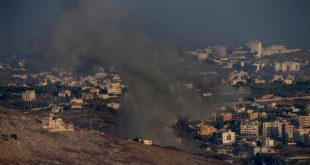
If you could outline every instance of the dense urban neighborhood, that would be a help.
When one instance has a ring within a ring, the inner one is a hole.
[[[309,68],[310,52],[298,49],[289,49],[282,45],[274,45],[268,46],[255,39],[244,46],[235,47],[215,46],[202,49],[180,51],[180,56],[192,62],[208,68],[198,74],[203,77],[214,77],[213,83],[205,85],[198,79],[186,82],[180,82],[183,89],[196,92],[202,101],[225,96],[237,96],[237,98],[226,102],[213,109],[209,117],[199,118],[176,118],[169,126],[177,134],[176,142],[186,144],[195,144],[194,152],[212,154],[214,158],[230,162],[266,160],[271,161],[302,161],[310,158],[310,105],[310,89]],[[81,74],[70,68],[54,68],[43,71],[35,71],[31,66],[33,60],[22,54],[11,55],[1,54],[1,61],[0,70],[1,74],[0,101],[2,107],[12,109],[24,113],[35,114],[43,128],[52,132],[67,131],[72,131],[76,128],[84,128],[103,133],[112,132],[117,120],[118,112],[123,110],[124,102],[127,98],[127,87],[121,76],[111,68],[104,66],[98,67],[89,73]],[[154,145],[153,141],[147,137],[140,137],[130,137],[130,140],[150,145]],[[224,89],[220,92],[213,89],[216,83],[229,85],[234,91],[228,91]],[[206,111],[211,107],[205,107]]]

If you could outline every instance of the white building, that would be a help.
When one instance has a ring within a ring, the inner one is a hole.
[[[227,145],[235,143],[236,135],[236,133],[231,131],[231,130],[223,132],[221,134],[221,143],[225,145]]]
[[[148,145],[152,145],[154,143],[150,140],[143,140],[143,144]]]
[[[66,124],[61,118],[53,116],[55,115],[51,113],[51,114],[48,115],[48,117],[46,117],[42,120],[42,124],[43,128],[48,129],[51,131],[73,131],[74,129],[73,130],[73,125],[71,124]]]

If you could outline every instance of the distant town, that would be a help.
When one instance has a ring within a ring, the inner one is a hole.
[[[206,70],[200,74],[207,77],[211,75],[217,77],[219,83],[226,83],[242,95],[236,100],[228,102],[224,105],[219,105],[216,111],[213,111],[209,118],[202,119],[180,118],[176,119],[171,126],[178,136],[177,143],[194,143],[199,151],[207,153],[218,159],[232,162],[257,158],[259,154],[264,155],[268,158],[290,161],[310,159],[310,149],[305,150],[310,144],[310,68],[309,64],[310,58],[310,51],[294,48],[288,48],[283,45],[267,45],[257,40],[253,40],[243,46],[231,47],[222,45],[190,50],[182,50],[181,56],[191,59],[200,65],[210,66],[211,70]],[[42,127],[52,132],[67,131],[74,131],[75,128],[88,129],[102,133],[112,131],[114,126],[117,113],[124,106],[123,101],[127,96],[127,87],[121,76],[108,67],[104,66],[96,68],[91,74],[80,74],[71,69],[55,68],[44,71],[31,71],[31,61],[21,55],[10,56],[3,54],[0,61],[0,102],[2,107],[13,109],[25,113],[33,113],[37,115]],[[200,82],[194,80],[181,84],[184,89],[198,92],[202,100],[214,97],[218,97],[219,93],[215,93],[212,86],[202,86]],[[147,137],[130,137],[131,140],[150,145],[155,144]]]
[[[309,68],[310,52],[296,48],[290,49],[283,45],[266,45],[257,40],[249,41],[245,46],[234,47],[216,46],[184,52],[195,58],[201,64],[217,66],[218,68],[215,74],[219,74],[224,82],[228,82],[233,87],[239,91],[247,93],[245,97],[239,99],[239,101],[223,107],[217,112],[213,114],[214,119],[210,121],[199,121],[187,119],[179,122],[187,125],[186,131],[192,133],[192,139],[196,139],[202,148],[208,152],[219,155],[223,159],[229,162],[241,158],[252,158],[260,154],[267,155],[271,158],[290,161],[306,160],[310,158],[305,147],[310,147],[310,94]],[[201,93],[202,97],[212,97],[212,89]]]

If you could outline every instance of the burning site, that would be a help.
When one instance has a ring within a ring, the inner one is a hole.
[[[235,2],[215,1],[160,1],[148,2],[137,0],[130,2],[119,0],[60,0],[43,2],[34,0],[32,4],[13,0],[0,3],[4,10],[0,12],[5,24],[1,23],[0,34],[0,150],[0,164],[148,164],[247,164],[300,162],[305,163],[309,162],[310,129],[309,99],[309,42],[301,32],[307,33],[305,27],[309,27],[310,22],[300,14],[308,12],[304,6],[310,6],[308,2],[293,2],[283,1],[279,9],[264,8],[267,1],[251,3],[240,0]],[[296,26],[288,25],[280,31],[274,32],[275,28],[288,22]],[[248,8],[255,8],[251,13]],[[289,32],[289,37],[278,37],[285,36]],[[275,16],[267,18],[268,14]]]

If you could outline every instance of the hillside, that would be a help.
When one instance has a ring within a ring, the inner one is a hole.
[[[77,129],[73,132],[50,132],[42,128],[36,117],[29,114],[23,114],[10,110],[0,109],[0,164],[187,164],[223,164],[223,162],[194,155],[170,149],[153,146],[149,146],[119,138],[99,133],[93,133],[89,131]]]

